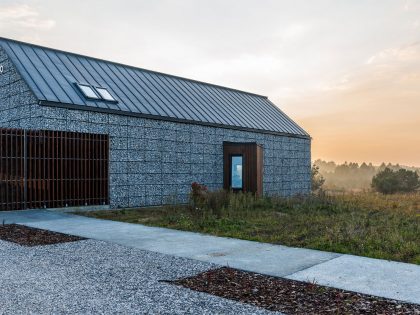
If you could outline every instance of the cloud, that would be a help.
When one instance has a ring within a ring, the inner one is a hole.
[[[406,0],[403,6],[403,10],[408,11],[414,11],[418,10],[420,6],[418,1],[416,0]]]
[[[16,31],[23,30],[28,31],[29,29],[34,30],[49,30],[53,28],[57,24],[54,20],[42,17],[38,11],[28,5],[24,4],[15,4],[11,5],[6,5],[0,6],[0,26],[3,30],[12,29],[16,32]]]
[[[365,62],[369,65],[381,65],[398,62],[402,62],[419,61],[420,53],[420,42],[417,42],[406,46],[395,48],[386,49],[372,56]]]
[[[381,50],[374,54],[361,66],[345,76],[343,80],[332,83],[329,89],[325,88],[322,93],[303,96],[300,100],[314,106],[318,111],[299,120],[314,139],[314,147],[313,154],[315,158],[320,157],[342,161],[347,160],[380,162],[384,160],[409,164],[419,165],[420,147],[413,144],[420,142],[420,109],[418,105],[420,94],[420,42],[415,42],[411,44]]]
[[[303,24],[293,23],[289,25],[287,25],[282,31],[281,29],[280,35],[279,37],[285,41],[290,41],[304,38],[305,35],[310,31],[310,27],[307,26]]]
[[[351,71],[330,81],[322,82],[314,90],[307,93],[324,93],[322,97],[337,95],[349,95],[368,90],[372,92],[379,89],[384,94],[390,94],[390,87],[393,93],[400,93],[410,88],[417,88],[419,83],[420,71],[420,42],[415,42],[411,44],[398,47],[384,49],[372,55],[361,65],[355,68]]]

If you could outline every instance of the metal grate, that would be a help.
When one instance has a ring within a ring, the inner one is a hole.
[[[25,209],[24,184],[24,177],[25,161],[24,157],[25,139],[24,131],[22,130],[0,129],[0,210]]]
[[[108,204],[109,195],[108,188],[108,156],[109,140],[107,135],[68,132],[60,131],[44,131],[9,129],[0,129],[0,210],[15,210],[37,208],[55,208],[64,207]]]

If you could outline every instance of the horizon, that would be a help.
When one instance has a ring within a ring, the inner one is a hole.
[[[5,0],[0,2],[0,16],[1,36],[40,45],[131,65],[268,96],[277,106],[298,123],[312,136],[312,158],[339,163],[346,161],[365,162],[379,165],[383,162],[408,166],[420,165],[420,149],[416,144],[420,139],[420,111],[418,105],[420,98],[420,1],[375,1],[364,3],[321,1],[315,3],[266,0],[263,6],[260,1],[250,0],[240,2],[203,1],[199,3],[189,0],[176,2],[166,1],[126,1],[123,6],[111,1],[91,0],[78,5],[50,0],[43,1],[33,0],[13,1]]]
[[[399,163],[393,163],[384,161],[380,163],[374,163],[367,161],[350,161],[350,160],[339,162],[332,160],[317,158],[318,159],[313,159],[312,162],[314,164],[318,161],[329,163],[331,162],[336,164],[337,166],[340,165],[355,163],[358,164],[359,167],[364,163],[368,165],[370,165],[370,164],[375,167],[380,167],[384,163],[386,167],[387,166],[391,164],[392,166],[396,166],[412,168],[420,168],[420,166],[414,165],[407,165]]]

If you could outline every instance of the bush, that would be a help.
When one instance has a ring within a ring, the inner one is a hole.
[[[194,182],[191,184],[190,201],[194,209],[201,208],[204,204],[208,190],[206,186],[198,183]]]
[[[220,218],[223,216],[230,217],[230,216],[234,217],[239,216],[246,212],[253,211],[254,209],[262,206],[262,204],[266,203],[266,199],[256,197],[255,194],[239,192],[237,193],[222,189],[214,191],[209,191],[205,185],[194,182],[191,185],[191,189],[189,197],[189,209],[192,216],[195,220],[199,220],[214,216],[216,218]]]
[[[313,164],[311,171],[311,183],[312,191],[316,191],[320,190],[325,182],[325,181],[324,177],[320,174],[319,170],[319,166]]]
[[[207,207],[217,218],[221,218],[222,216],[223,210],[229,205],[230,199],[230,192],[223,189],[212,192],[207,193],[205,202]]]
[[[420,184],[419,177],[416,172],[403,169],[399,169],[398,171],[394,171],[388,168],[386,168],[373,177],[372,182],[372,188],[379,192],[386,194],[391,194],[399,192],[412,192],[419,188]]]

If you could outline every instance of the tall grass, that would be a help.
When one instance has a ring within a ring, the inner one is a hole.
[[[157,209],[127,211],[126,214],[105,212],[91,214],[99,217],[166,227],[265,242],[373,257],[420,264],[420,194],[406,194],[384,195],[371,193],[347,194],[331,196],[326,194],[289,198],[271,197],[257,198],[251,194],[238,194],[221,191],[207,193],[200,205],[178,206],[167,206]]]

